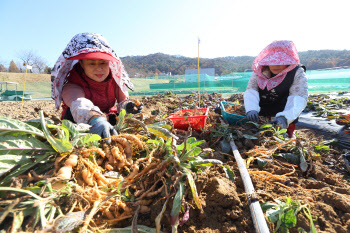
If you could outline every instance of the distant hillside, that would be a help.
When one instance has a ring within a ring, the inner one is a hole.
[[[172,75],[177,75],[184,74],[186,69],[197,69],[197,58],[190,58],[177,55],[170,55],[159,53],[144,56],[129,56],[121,58],[126,69],[130,76],[133,77],[137,76],[140,77],[153,76],[157,73],[167,73],[171,72]],[[321,69],[342,66],[350,66],[350,50],[316,50],[318,51],[310,50],[312,51],[299,52],[301,63],[305,65],[308,70]],[[223,57],[211,59],[204,58],[200,58],[200,68],[215,68],[215,72],[218,76],[227,74],[233,72],[242,72],[246,69],[250,69],[255,58],[251,56],[237,56],[239,57],[230,56],[228,57]]]
[[[310,70],[321,69],[337,67],[342,66],[350,66],[350,51],[348,50],[311,50],[309,51],[303,52],[299,52],[299,56],[302,64],[303,64]]]
[[[166,73],[171,72],[172,75],[177,75],[184,74],[186,69],[196,69],[198,61],[197,58],[191,58],[175,55],[177,56],[159,53],[143,56],[129,56],[121,58],[126,69],[129,74],[133,77],[136,75],[141,76],[153,76],[157,73]],[[254,57],[243,56],[239,57],[227,57],[210,59],[204,58],[200,58],[200,68],[215,68],[216,75],[222,75],[234,72],[244,71],[246,69],[250,69],[253,61]]]

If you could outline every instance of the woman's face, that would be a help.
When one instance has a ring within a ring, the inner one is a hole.
[[[84,60],[79,60],[79,62],[85,73],[89,78],[97,82],[102,82],[106,79],[109,74],[109,62],[108,60],[92,59],[82,59]]]
[[[269,68],[272,73],[276,75],[283,71],[284,69],[288,67],[288,65],[269,65]]]

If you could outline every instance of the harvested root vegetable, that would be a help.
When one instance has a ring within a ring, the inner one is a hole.
[[[101,159],[97,159],[96,164],[97,162],[97,165],[101,166],[103,163],[103,159],[99,158]]]
[[[120,170],[126,165],[126,161],[124,153],[122,153],[118,147],[113,147],[111,150],[112,156],[113,154],[114,159],[118,161],[117,164],[116,168]]]
[[[55,163],[55,170],[59,169],[59,163],[66,157],[62,156],[60,156],[56,158]]]
[[[96,179],[98,185],[100,186],[104,186],[108,184],[109,183],[105,176],[103,176],[100,172],[96,172],[95,171],[94,176]]]
[[[140,206],[140,211],[141,213],[145,213],[150,212],[151,208],[150,210],[150,207],[146,206]]]
[[[119,170],[123,169],[126,164],[124,161],[123,162],[119,162],[117,165],[117,169]]]
[[[87,170],[86,168],[82,170],[82,176],[85,183],[87,183],[87,184],[92,186],[94,184],[93,181],[93,176],[88,169]]]
[[[132,158],[132,145],[127,139],[122,137],[118,135],[117,136],[113,136],[111,137],[112,141],[119,143],[123,147],[124,151],[125,154],[127,159],[130,158]]]
[[[101,167],[94,163],[86,159],[82,158],[81,160],[86,166],[82,171],[82,177],[86,184],[90,185],[90,186],[94,185],[95,181],[96,181],[99,186],[103,186],[108,184],[109,183],[105,176],[103,176],[100,172],[104,170]]]
[[[108,170],[113,170],[113,166],[108,163],[105,164],[105,169]]]
[[[132,180],[138,173],[139,172],[139,168],[138,164],[133,164],[131,170],[132,168],[132,171],[125,179],[128,181]]]
[[[118,147],[113,147],[111,150],[111,152],[113,156],[116,160],[122,161],[126,159],[122,158],[124,157],[121,153]]]
[[[109,219],[114,219],[115,218],[112,212],[107,209],[106,208],[103,212],[107,217]]]
[[[72,168],[71,166],[65,166],[61,168],[60,169],[57,174],[57,177],[63,179],[69,179],[71,178]]]
[[[114,150],[110,151],[109,153],[106,153],[106,157],[107,157],[109,163],[111,164],[115,164],[116,162],[115,157],[114,159],[112,151]]]
[[[100,148],[89,148],[91,149],[87,149],[81,150],[81,152],[85,158],[88,157],[89,157],[89,155],[93,152],[95,152],[101,155],[101,157],[105,158],[103,157],[105,157],[105,152]]]
[[[115,200],[115,205],[118,209],[120,208],[124,210],[126,212],[131,212],[132,210],[131,208],[127,206],[127,205],[124,201],[120,200]]]
[[[137,201],[135,203],[141,206],[147,206],[151,204],[152,200],[150,199],[145,199]]]
[[[78,156],[74,154],[71,154],[67,160],[65,162],[65,166],[75,167],[77,164],[78,160]]]
[[[71,154],[67,160],[65,162],[65,166],[61,167],[58,172],[57,175],[58,178],[65,179],[70,179],[72,174],[72,168],[76,166],[78,161],[78,156],[74,154]]]
[[[109,179],[109,186],[111,186],[118,187],[118,186],[122,180],[120,179],[115,180],[111,179]]]
[[[132,98],[129,99],[132,100],[136,106],[140,106],[142,104],[139,100]]]
[[[125,153],[122,145],[118,143],[117,142],[116,147],[118,147],[120,153],[123,154],[124,158],[125,157]]]
[[[136,136],[132,134],[121,134],[120,136],[125,138],[130,141],[134,142],[135,147],[138,149],[143,149],[143,145],[140,139]]]
[[[147,193],[146,197],[152,197],[158,194],[162,191],[165,186],[163,185],[162,187],[155,191]]]

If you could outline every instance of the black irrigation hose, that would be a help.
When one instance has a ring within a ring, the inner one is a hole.
[[[233,140],[231,140],[230,143],[234,156],[238,166],[243,183],[245,188],[245,192],[247,193],[247,198],[249,205],[254,226],[255,229],[257,233],[269,233],[269,229],[266,222],[263,212],[260,205],[259,201],[251,197],[255,194],[255,190],[250,177],[249,173],[243,160]]]
[[[325,120],[315,120],[309,117],[300,117],[297,126],[301,126],[309,128],[314,130],[318,133],[330,139],[332,138],[337,140],[337,144],[345,149],[350,149],[350,134],[344,133],[343,130],[344,127],[335,124],[334,120],[329,122]]]

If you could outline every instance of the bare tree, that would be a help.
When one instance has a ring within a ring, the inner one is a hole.
[[[35,52],[31,50],[23,50],[17,53],[17,57],[23,61],[25,63],[31,65],[33,65],[34,60],[36,56]]]
[[[31,50],[24,50],[20,52],[19,52],[17,56],[27,65],[31,65],[33,68],[34,69],[30,72],[35,72],[40,73],[44,72],[46,67],[47,67],[47,62],[41,57]]]
[[[38,56],[37,55],[34,59],[33,64],[33,68],[37,70],[39,72],[37,73],[41,73],[45,72],[45,68],[47,67],[47,63],[42,57]]]

